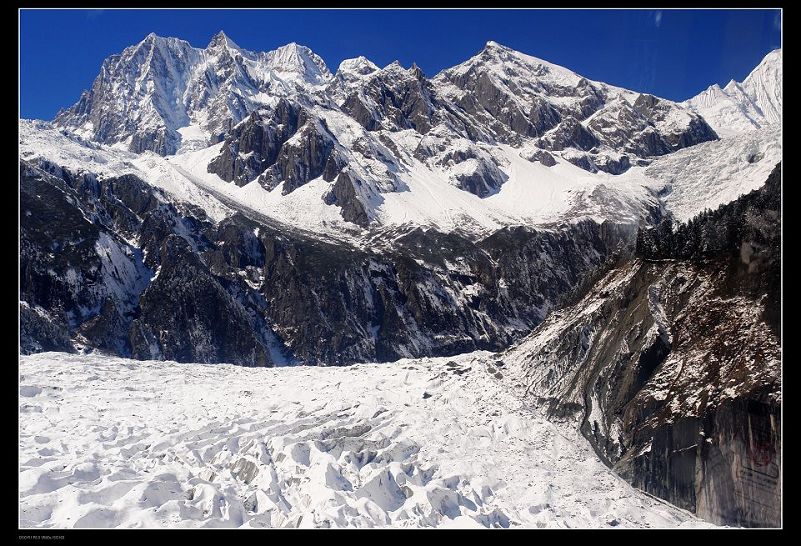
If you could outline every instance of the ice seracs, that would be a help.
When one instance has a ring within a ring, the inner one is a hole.
[[[20,522],[23,527],[267,528],[418,527],[530,528],[547,527],[711,527],[688,513],[633,489],[600,462],[576,431],[546,421],[505,387],[481,352],[454,359],[406,359],[390,365],[365,364],[344,368],[307,368],[255,369],[236,366],[145,362],[106,357],[45,353],[20,358]]]

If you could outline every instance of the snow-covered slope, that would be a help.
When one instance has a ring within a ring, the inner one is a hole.
[[[772,124],[781,123],[782,105],[782,49],[776,49],[767,55],[764,59],[749,75],[742,84],[743,89],[749,97],[751,97],[759,108],[767,123]]]
[[[696,96],[682,103],[702,115],[721,137],[739,134],[771,125],[780,124],[782,109],[782,49],[776,49],[768,54],[743,82],[730,81],[724,88],[714,84]]]
[[[115,147],[100,144],[87,140],[65,131],[61,131],[49,123],[36,120],[20,120],[19,131],[20,158],[24,160],[45,161],[54,166],[67,168],[75,172],[88,172],[102,178],[133,174],[155,187],[163,190],[176,201],[200,206],[214,221],[219,221],[233,213],[232,209],[226,206],[216,198],[178,173],[160,156],[151,152],[138,154]]]
[[[399,174],[407,189],[376,196],[373,218],[376,228],[390,229],[423,225],[446,231],[458,230],[476,234],[486,234],[507,225],[545,225],[563,222],[575,222],[588,218],[637,223],[647,207],[657,206],[654,183],[644,178],[639,167],[619,176],[602,173],[589,173],[567,162],[560,162],[551,168],[522,159],[517,151],[509,147],[500,147],[498,152],[504,160],[509,179],[496,194],[484,199],[456,188],[442,171],[432,169],[409,155]],[[320,177],[286,195],[282,194],[280,186],[270,191],[253,182],[241,187],[206,171],[209,161],[219,153],[220,144],[199,150],[166,157],[150,152],[138,154],[85,140],[55,128],[46,122],[23,120],[19,123],[21,158],[43,160],[52,164],[105,177],[131,173],[165,191],[179,201],[201,206],[211,218],[218,221],[239,209],[254,211],[280,224],[328,236],[357,241],[364,231],[342,218],[339,208],[325,203],[324,197],[331,187]],[[346,142],[344,134],[352,127],[337,127],[330,117],[329,126]],[[420,138],[408,133],[395,138]]]
[[[421,226],[482,236],[509,225],[551,226],[588,219],[636,225],[663,205],[684,220],[704,206],[715,206],[757,186],[780,158],[778,131],[752,132],[763,123],[775,127],[781,111],[781,50],[774,51],[740,84],[711,89],[684,105],[584,78],[572,71],[493,42],[465,62],[428,79],[417,66],[406,69],[396,62],[381,69],[364,57],[343,61],[333,76],[314,52],[295,43],[264,53],[246,51],[221,32],[202,50],[179,39],[149,35],[140,43],[106,60],[93,86],[73,107],[60,113],[53,125],[22,120],[20,143],[24,159],[41,158],[53,164],[108,175],[131,172],[179,199],[199,204],[217,221],[233,210],[249,210],[273,222],[325,236],[357,241],[369,232]],[[726,111],[736,90],[745,103],[721,134],[747,130],[739,140],[721,144],[697,112]]]
[[[550,168],[521,158],[517,151],[509,147],[500,147],[494,152],[506,162],[502,169],[509,179],[495,194],[483,199],[454,187],[445,171],[430,168],[410,155],[395,174],[402,182],[406,191],[373,194],[369,215],[375,228],[395,228],[403,226],[430,226],[446,232],[457,230],[485,235],[507,225],[546,225],[592,218],[600,222],[606,219],[637,224],[648,206],[658,206],[652,183],[644,178],[639,168],[618,177],[605,173],[591,174],[567,162],[561,162]],[[332,231],[353,232],[355,226],[344,221],[337,207],[325,204],[324,198],[331,186],[320,177],[284,196],[280,186],[268,191],[255,181],[241,187],[224,181],[216,174],[207,172],[208,161],[217,154],[217,146],[205,150],[166,158],[166,162],[204,188],[221,193],[266,215],[299,227],[319,232]],[[413,135],[397,135],[397,139],[417,137]]]
[[[718,141],[700,144],[659,158],[648,167],[633,167],[623,174],[590,173],[563,160],[550,167],[523,159],[527,151],[499,145],[493,152],[505,162],[500,169],[508,179],[495,194],[482,199],[453,185],[446,171],[431,168],[412,156],[404,156],[397,173],[407,191],[386,193],[374,196],[371,231],[422,225],[483,235],[507,225],[550,225],[588,218],[635,224],[660,202],[682,222],[706,208],[714,208],[760,186],[781,157],[780,131],[774,126]],[[216,222],[238,210],[252,210],[279,224],[330,237],[355,241],[367,236],[363,229],[342,219],[339,208],[324,201],[331,186],[320,177],[284,196],[279,187],[269,191],[254,181],[241,187],[207,171],[208,162],[219,153],[221,144],[164,158],[151,152],[138,154],[80,139],[43,122],[22,120],[20,124],[20,146],[22,159],[40,159],[78,171],[88,171],[103,177],[132,173],[169,194],[179,201],[201,206]],[[329,115],[328,127],[346,143],[356,142],[358,137],[345,135],[349,130],[360,134],[361,128],[337,124],[344,116]],[[397,142],[421,139],[411,130],[390,136]]]
[[[499,378],[504,372],[483,362],[484,352],[448,359],[403,360],[391,365],[360,365],[343,368],[307,368],[251,369],[234,366],[141,362],[105,357],[46,353],[20,358],[20,523],[22,527],[528,527],[706,527],[691,515],[633,489],[603,465],[576,431],[549,423],[508,392]]]
[[[661,200],[677,220],[685,222],[705,209],[714,209],[762,186],[776,165],[782,159],[781,136],[781,126],[769,125],[764,128],[736,135],[717,141],[700,144],[661,158],[651,164],[645,171],[646,176],[664,185],[660,193]]]

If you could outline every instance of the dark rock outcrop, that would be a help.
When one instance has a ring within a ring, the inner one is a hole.
[[[526,153],[522,156],[529,161],[534,162],[539,162],[543,165],[547,167],[551,167],[557,164],[556,160],[553,155],[548,152],[544,150],[536,150],[530,153]]]
[[[222,254],[233,246],[233,265],[244,266],[259,263],[258,247],[253,248],[254,233],[229,233],[224,222],[216,233],[201,211],[189,208],[179,211],[151,186],[130,175],[100,180],[47,164],[37,166],[21,162],[21,312],[23,324],[20,342],[25,351],[72,350],[72,340],[80,339],[82,345],[118,355],[151,358],[168,358],[263,365],[271,363],[264,346],[274,339],[268,328],[236,305],[236,298],[248,299],[241,285],[222,286],[198,257],[218,238]],[[209,352],[203,340],[220,344],[219,352]],[[246,345],[256,335],[262,336],[252,348]],[[206,312],[217,312],[225,316],[207,317]],[[136,240],[139,247],[132,247],[128,240]],[[165,339],[160,332],[170,329],[170,333]],[[169,252],[164,250],[165,241],[170,241]],[[199,309],[194,316],[188,308]]]
[[[538,97],[533,100],[529,114],[528,119],[532,126],[525,132],[530,136],[541,136],[547,131],[558,124],[561,120],[561,115],[552,105],[542,98]]]
[[[594,269],[613,246],[624,242],[614,230],[586,221],[565,232],[536,231],[524,228],[504,230],[476,244],[457,235],[417,229],[396,239],[394,249],[380,254],[316,241],[293,240],[263,231],[266,259],[261,290],[267,300],[268,320],[302,362],[337,364],[368,360],[385,360],[426,355],[446,355],[483,348],[488,349],[503,347],[526,331],[521,325],[540,322],[550,308],[588,272]],[[456,272],[447,263],[463,264]],[[556,256],[544,263],[542,255]]]
[[[780,284],[780,172],[777,167],[764,187],[674,230],[668,222],[638,235],[637,260],[613,267],[569,306],[553,313],[541,328],[505,354],[514,364],[527,393],[536,397],[553,417],[574,420],[602,458],[631,483],[716,523],[747,526],[780,526],[781,411]],[[546,332],[560,331],[556,338]]]
[[[394,63],[384,69],[375,72],[359,90],[351,93],[343,103],[342,110],[353,118],[369,131],[383,128],[391,130],[414,129],[425,135],[430,129],[437,109],[432,102],[430,84],[420,69],[416,65],[408,70],[403,69],[398,63]]]
[[[267,189],[271,190],[283,182],[282,194],[286,195],[309,181],[322,175],[326,181],[333,181],[338,172],[340,163],[333,155],[334,151],[334,140],[327,128],[324,120],[310,120],[299,129],[292,139],[283,144],[274,164],[259,177],[259,183]]]
[[[358,198],[356,188],[354,184],[359,184],[359,180],[355,180],[346,172],[342,172],[338,175],[335,183],[325,198],[326,204],[340,206],[342,217],[347,221],[363,227],[367,227],[369,223],[369,218],[364,206]]]
[[[74,348],[66,324],[65,317],[52,317],[48,312],[41,308],[34,308],[24,301],[20,301],[20,354],[29,354],[50,351],[73,352]]]
[[[593,162],[597,169],[615,175],[621,174],[628,170],[631,166],[628,156],[622,155],[616,158],[605,155],[599,155],[594,158]]]
[[[217,173],[223,180],[234,181],[241,187],[254,179],[277,161],[282,146],[297,130],[299,124],[306,120],[299,108],[284,99],[280,99],[274,109],[255,111],[233,129],[227,137],[219,155],[208,164],[208,172]]]
[[[569,154],[564,158],[569,162],[573,164],[586,171],[594,173],[598,171],[598,168],[589,154]]]
[[[567,117],[552,131],[538,141],[538,145],[548,150],[557,151],[563,150],[568,147],[571,147],[586,151],[590,150],[599,144],[597,137],[582,125],[579,121],[572,117]]]
[[[208,270],[186,240],[173,233],[167,237],[161,247],[160,268],[156,277],[140,297],[138,318],[130,326],[130,340],[133,358],[146,359],[165,359],[189,362],[225,362],[253,366],[272,365],[266,340],[259,339],[257,334],[260,330],[243,306],[234,298]]]

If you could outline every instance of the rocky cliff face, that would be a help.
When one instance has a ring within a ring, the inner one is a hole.
[[[490,42],[481,53],[462,64],[444,71],[434,79],[440,94],[453,100],[474,123],[490,129],[494,138],[513,144],[526,137],[533,138],[539,148],[553,152],[568,149],[587,153],[586,160],[574,162],[587,170],[597,163],[606,164],[605,158],[611,154],[622,153],[637,157],[657,156],[718,137],[701,117],[673,107],[673,103],[649,95],[636,93],[598,82],[592,82],[564,68]],[[615,170],[623,172],[620,163]]]
[[[244,120],[233,128],[226,139],[219,155],[212,159],[207,168],[225,181],[234,181],[240,186],[248,183],[277,162],[283,144],[293,136],[303,121],[300,109],[295,105],[282,99],[273,108],[254,111]]]
[[[536,325],[559,300],[612,252],[635,243],[632,226],[587,221],[555,229],[507,228],[480,240],[419,228],[393,235],[392,245],[377,244],[373,250],[327,241],[270,227],[239,213],[215,225],[201,210],[169,204],[162,193],[133,176],[99,179],[44,163],[37,165],[22,163],[22,274],[21,299],[24,303],[23,349],[87,347],[136,358],[266,365],[294,361],[312,364],[344,364],[361,361],[388,361],[403,357],[452,354],[479,349],[501,349]],[[345,173],[339,175],[342,191],[333,197],[347,202],[349,182]]]
[[[780,171],[778,166],[764,187],[676,229],[675,233],[667,221],[658,228],[640,233],[635,260],[616,267],[574,295],[576,303],[555,312],[525,340],[500,357],[510,361],[518,386],[542,403],[552,417],[575,421],[601,457],[633,484],[716,523],[749,526],[780,526],[781,411],[780,282]]]
[[[306,48],[293,43],[269,52],[252,52],[241,48],[220,31],[205,48],[194,48],[187,41],[149,34],[142,42],[106,59],[90,90],[84,92],[76,104],[58,114],[55,121],[59,125],[91,139],[108,144],[123,143],[134,152],[151,151],[164,155],[177,153],[182,144],[183,136],[179,129],[192,125],[201,128],[209,142],[219,141],[231,128],[265,103],[262,97],[273,98],[307,92],[331,77],[322,59]]]

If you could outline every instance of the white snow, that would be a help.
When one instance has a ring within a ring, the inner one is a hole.
[[[257,212],[276,221],[298,228],[324,234],[338,231],[344,233],[353,232],[356,228],[342,219],[339,208],[333,205],[326,205],[322,198],[331,185],[320,178],[315,179],[286,195],[282,195],[282,184],[272,190],[268,191],[255,181],[241,187],[223,180],[217,174],[207,172],[207,164],[218,154],[223,144],[219,143],[206,149],[165,158],[165,163],[177,174],[198,187],[226,198],[246,209]]]
[[[602,82],[588,80],[580,75],[566,68],[533,56],[517,51],[490,40],[481,52],[460,64],[442,71],[432,79],[435,85],[447,95],[457,98],[464,92],[448,81],[448,77],[461,76],[473,71],[487,73],[495,86],[509,98],[516,102],[522,111],[529,111],[533,98],[549,89],[573,90],[584,80],[604,90],[610,100],[620,96],[633,104],[637,97],[638,93]],[[552,93],[547,96],[549,102],[566,105],[578,102],[577,97],[568,93],[563,96]]]
[[[337,70],[337,75],[341,75],[350,78],[360,79],[380,70],[378,66],[364,56],[359,56],[355,58],[346,59],[341,62]]]
[[[66,168],[79,172],[90,172],[99,177],[110,177],[132,174],[137,176],[149,184],[164,191],[178,201],[199,206],[207,213],[212,220],[218,221],[232,214],[232,210],[175,171],[164,158],[151,152],[137,154],[84,140],[57,129],[51,124],[43,121],[21,119],[19,126],[19,143],[21,159],[30,161],[45,160],[57,166]]]
[[[267,67],[283,79],[290,80],[298,80],[314,84],[321,84],[330,79],[331,75],[323,60],[308,48],[293,42],[269,52],[264,55]]]
[[[209,134],[198,125],[188,125],[188,126],[177,129],[177,131],[181,136],[181,144],[178,150],[178,153],[206,148],[208,144]]]
[[[702,115],[712,128],[722,137],[732,136],[781,123],[782,105],[782,49],[776,49],[767,55],[742,83],[732,80],[722,90],[719,85],[714,84],[694,97],[682,103]]]
[[[684,222],[706,209],[714,209],[762,186],[776,165],[782,160],[781,127],[774,125],[765,128],[690,147],[659,158],[645,170],[645,175],[661,184],[665,194],[662,199],[677,220]]]
[[[409,156],[406,165],[400,166],[396,175],[408,191],[389,191],[381,194],[375,206],[375,218],[382,227],[413,225],[434,226],[445,232],[458,229],[482,233],[495,230],[507,225],[544,225],[590,218],[637,222],[643,203],[655,203],[651,190],[652,182],[644,178],[638,168],[617,177],[606,173],[592,174],[562,160],[551,168],[521,159],[518,149],[499,145],[495,152],[507,166],[502,168],[509,177],[496,194],[483,199],[454,186],[448,171],[438,171]],[[202,150],[171,156],[165,159],[181,175],[205,190],[221,194],[243,206],[282,223],[313,232],[348,237],[356,236],[360,230],[342,220],[339,207],[324,204],[323,197],[332,185],[318,178],[283,196],[281,184],[269,192],[255,181],[242,187],[224,181],[215,174],[207,172],[207,164],[218,154],[222,143]],[[341,115],[330,114],[326,119],[329,127],[344,146],[357,139],[360,128],[342,124]],[[377,167],[371,163],[359,165],[354,160],[348,168],[375,174]],[[402,143],[406,135],[387,133]]]
[[[621,175],[589,173],[559,158],[553,168],[521,158],[521,150],[500,144],[491,149],[491,155],[508,178],[494,195],[482,198],[454,186],[453,173],[465,168],[463,163],[448,167],[432,167],[403,152],[394,175],[401,185],[400,191],[389,191],[377,186],[371,200],[373,218],[379,228],[419,225],[483,234],[508,225],[546,226],[588,218],[636,224],[645,206],[657,206],[656,191],[663,190],[662,202],[682,222],[706,208],[714,208],[762,185],[781,158],[780,128],[776,125],[724,139],[696,145],[654,160],[648,168],[633,167]],[[318,178],[283,196],[281,185],[269,192],[256,182],[240,187],[206,171],[208,163],[219,153],[222,143],[165,157],[149,152],[137,154],[86,141],[57,129],[43,121],[20,120],[20,152],[22,159],[43,159],[75,170],[92,172],[101,177],[132,173],[180,201],[202,207],[215,222],[231,214],[233,209],[252,210],[273,221],[321,236],[360,241],[365,234],[359,227],[344,221],[337,206],[325,204],[323,198],[333,184]],[[359,139],[363,129],[344,115],[329,111],[324,118],[342,146],[349,146]],[[387,166],[354,153],[349,168],[367,180],[380,181]],[[385,134],[402,150],[414,149],[421,137],[412,130]],[[185,134],[198,138],[203,134],[196,126]],[[447,149],[461,149],[465,144],[457,139]]]
[[[95,249],[101,261],[101,268],[105,287],[108,294],[117,305],[135,307],[137,298],[147,286],[149,279],[155,275],[142,261],[141,251],[132,247],[123,247],[105,232],[100,232]]]
[[[498,146],[496,154],[504,159],[509,166],[502,168],[509,177],[496,194],[483,198],[455,187],[447,178],[432,171],[417,160],[401,177],[411,191],[383,193],[383,203],[378,209],[378,216],[383,224],[398,225],[409,223],[420,225],[433,225],[445,231],[460,229],[487,231],[514,224],[545,225],[558,222],[578,221],[588,217],[636,222],[642,202],[652,199],[636,170],[618,177],[604,173],[592,174],[563,160],[551,168],[522,159],[516,149],[506,146]],[[607,198],[598,198],[599,192],[606,191],[625,205],[613,212],[603,209]]]
[[[428,526],[521,527],[708,527],[686,512],[633,489],[600,462],[578,432],[548,422],[511,393],[486,365],[483,352],[447,359],[404,360],[391,364],[323,368],[295,367],[273,369],[128,360],[113,357],[45,353],[20,357],[20,527],[409,527]]]
[[[554,152],[556,165],[549,167],[523,159],[536,149],[530,141],[518,148],[467,141],[440,123],[424,136],[414,130],[368,132],[353,119],[335,109],[317,104],[306,105],[312,114],[326,124],[351,177],[359,182],[356,192],[375,231],[426,225],[444,231],[457,230],[480,236],[509,225],[548,227],[588,219],[636,224],[648,209],[662,205],[683,222],[705,208],[714,208],[762,185],[781,156],[779,119],[781,111],[781,49],[770,53],[742,84],[732,82],[724,90],[715,85],[686,104],[696,109],[724,109],[735,92],[742,95],[755,113],[746,124],[733,121],[718,131],[725,139],[693,146],[653,160],[649,167],[633,167],[621,175],[589,173],[567,161],[572,150]],[[165,157],[149,152],[137,155],[124,150],[124,142],[109,146],[99,145],[40,121],[20,120],[20,150],[22,159],[45,159],[56,165],[92,172],[101,177],[132,173],[182,202],[198,205],[216,222],[237,210],[254,211],[266,219],[319,236],[366,244],[366,231],[343,220],[340,208],[323,202],[334,183],[317,178],[284,196],[282,184],[270,191],[255,182],[240,187],[208,172],[208,164],[220,151],[222,144],[208,146],[209,122],[203,109],[173,119],[182,139],[177,155]],[[268,79],[278,85],[318,85],[333,78],[322,61],[308,49],[293,43],[268,53],[258,54],[241,50],[221,33],[207,50],[196,50],[182,41],[151,36],[125,53],[129,56],[152,54],[165,47],[190,57],[197,77],[223,63],[226,51],[242,53],[241,62],[257,81]],[[483,52],[431,80],[447,95],[462,93],[446,79],[479,66],[490,72],[515,100],[525,102],[552,88],[580,86],[582,77],[566,69],[490,42]],[[483,199],[457,187],[458,179],[481,171],[503,182],[498,191]],[[638,94],[595,81],[609,94],[609,107],[601,111],[613,116],[622,105],[633,103]],[[379,69],[364,57],[342,62],[337,74],[359,79]],[[685,127],[690,119],[687,109],[673,108],[658,123],[664,132]],[[241,89],[253,104],[274,104],[278,95],[243,85]],[[406,70],[395,62],[383,70],[398,70],[398,77],[409,77]],[[415,154],[418,148],[429,150],[428,154]]]

